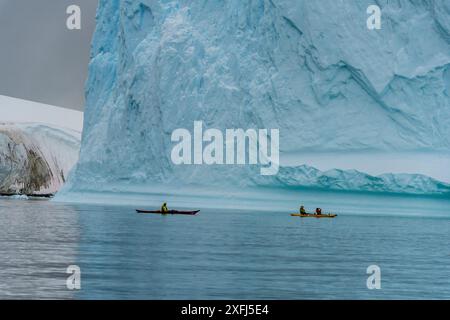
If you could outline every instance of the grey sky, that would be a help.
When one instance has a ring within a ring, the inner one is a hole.
[[[84,102],[84,83],[86,79],[91,37],[95,26],[95,11],[99,0],[0,0],[0,94],[76,109],[83,110]],[[82,30],[67,30],[66,25],[67,16],[66,9],[71,4],[79,5],[81,9]]]

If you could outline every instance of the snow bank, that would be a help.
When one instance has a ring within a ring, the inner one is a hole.
[[[83,112],[78,111],[40,103],[0,95],[0,123],[40,123],[53,126],[54,127],[60,127],[76,131],[81,133],[83,126]]]

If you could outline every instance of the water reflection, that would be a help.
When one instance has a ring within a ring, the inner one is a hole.
[[[12,299],[19,298],[28,299],[43,298],[68,299],[73,298],[73,292],[67,290],[66,283],[67,275],[66,270],[69,265],[75,264],[79,240],[78,214],[69,206],[60,205],[55,206],[47,200],[15,200],[2,197],[0,203],[0,299]]]
[[[137,214],[132,207],[88,205],[66,205],[44,201],[31,201],[0,199],[0,298],[121,299],[349,299],[363,298],[368,299],[450,298],[449,266],[450,216],[448,199],[391,197],[332,194],[320,195],[302,193],[302,201],[309,203],[319,202],[340,210],[337,219],[307,219],[293,218],[288,213],[211,210],[202,210],[199,216],[169,216]],[[382,290],[368,290],[366,286],[366,267],[377,263],[382,269]],[[73,264],[81,267],[81,291],[71,291],[66,288],[66,267]],[[385,213],[398,213],[389,217]]]

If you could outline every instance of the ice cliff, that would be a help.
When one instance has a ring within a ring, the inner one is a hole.
[[[449,187],[435,180],[420,176],[387,175],[373,179],[368,185],[357,171],[332,171],[306,178],[305,167],[281,168],[278,176],[265,179],[254,176],[256,171],[250,167],[228,166],[174,166],[170,161],[171,133],[178,128],[191,127],[194,121],[202,120],[208,128],[280,128],[280,156],[302,152],[335,152],[377,150],[383,152],[397,151],[449,152],[450,143],[450,2],[445,0],[414,1],[410,0],[375,0],[382,10],[382,30],[368,30],[366,8],[375,1],[287,0],[221,1],[217,0],[185,1],[101,0],[97,14],[97,26],[92,45],[92,54],[86,90],[87,101],[80,159],[64,193],[92,188],[100,191],[109,184],[198,184],[208,186],[284,185],[301,185],[336,188],[338,177],[345,177],[345,183],[339,183],[340,189],[383,190],[424,193],[447,192]]]
[[[51,195],[58,191],[64,183],[70,171],[78,160],[80,146],[82,123],[82,112],[57,107],[9,97],[0,95],[0,195]]]
[[[23,194],[28,195],[51,195],[60,189],[73,166],[77,162],[80,143],[80,134],[74,131],[38,124],[0,124],[0,194],[7,195]]]

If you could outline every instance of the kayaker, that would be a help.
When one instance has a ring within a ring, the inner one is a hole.
[[[300,207],[300,214],[305,215],[307,214],[305,209],[303,205]]]
[[[316,215],[322,215],[322,211],[321,208],[316,208],[316,213],[315,211]]]
[[[167,213],[169,211],[167,207],[167,203],[163,203],[162,207],[161,208],[161,212],[163,213]]]

